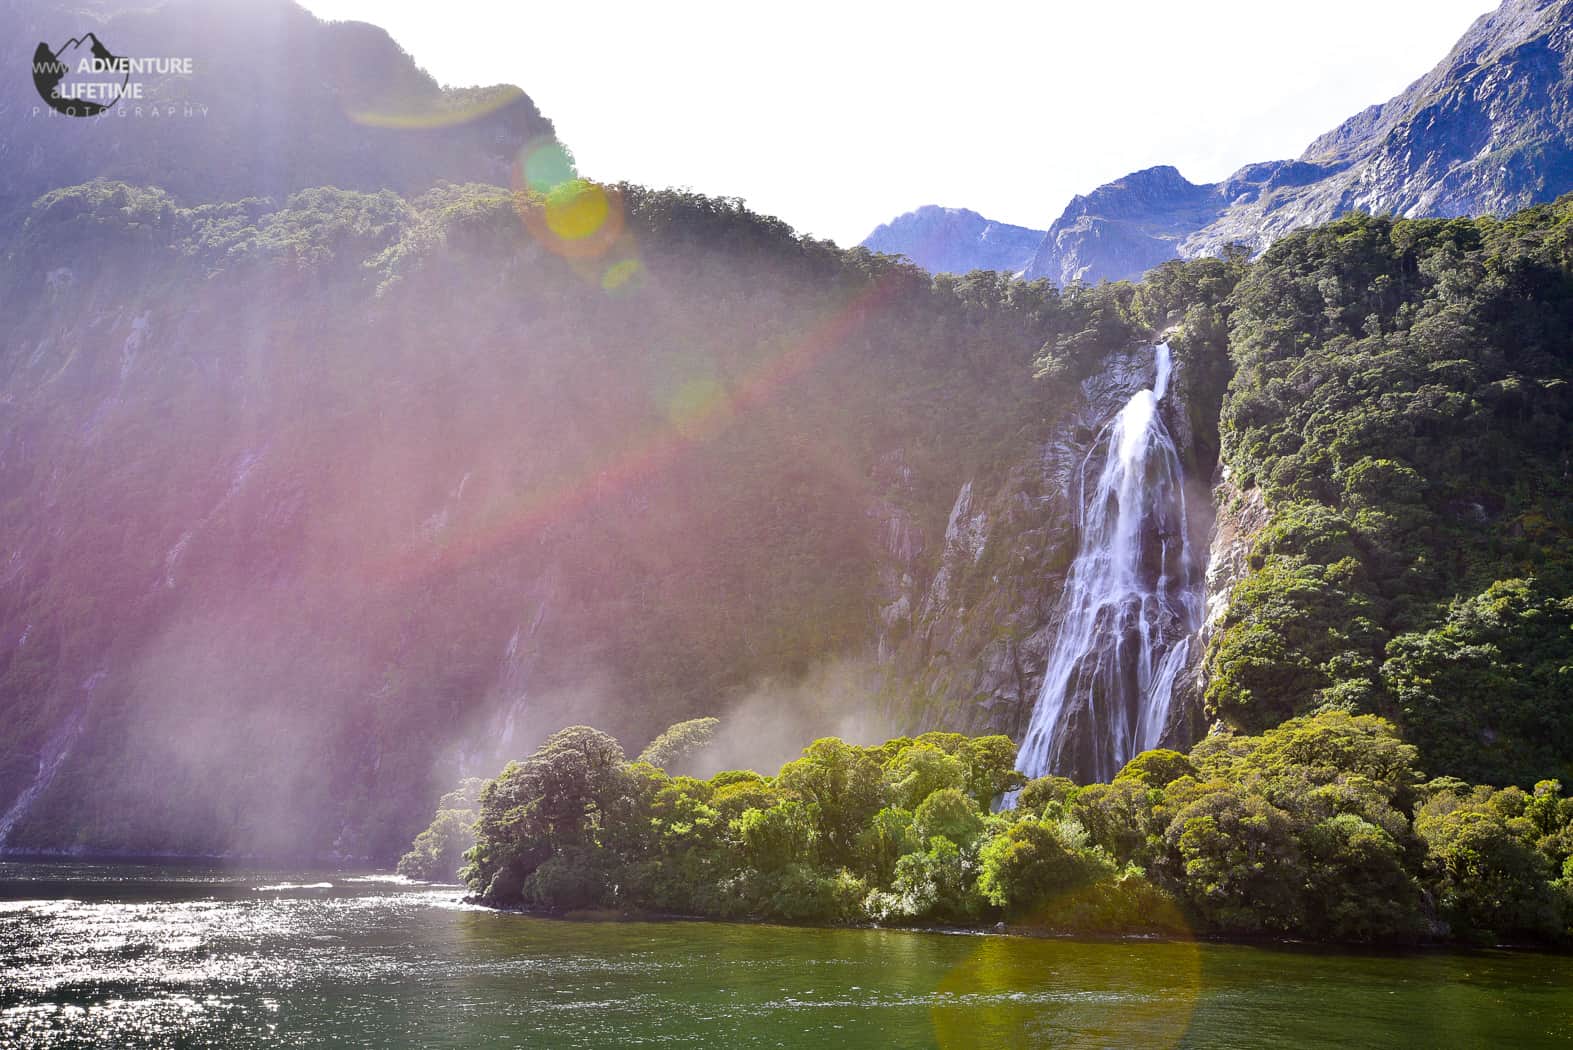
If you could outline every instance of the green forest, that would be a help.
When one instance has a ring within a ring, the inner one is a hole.
[[[1110,784],[1078,785],[1057,776],[1022,783],[1009,739],[934,732],[863,748],[832,737],[816,741],[772,776],[729,770],[705,780],[667,773],[644,758],[630,763],[615,740],[586,726],[567,728],[493,780],[453,795],[399,868],[413,877],[450,879],[460,851],[472,841],[461,876],[484,903],[559,912],[611,909],[627,912],[802,922],[1009,926],[1059,932],[1291,936],[1341,942],[1563,942],[1573,935],[1573,805],[1554,780],[1525,789],[1473,786],[1453,777],[1426,780],[1416,767],[1416,751],[1382,718],[1331,711],[1294,719],[1256,736],[1216,733],[1185,754],[1161,749],[1136,756]],[[992,808],[1009,791],[1014,808]]]
[[[1237,488],[1260,486],[1273,517],[1251,550],[1251,575],[1232,593],[1224,630],[1209,654],[1208,708],[1238,726],[1256,729],[1320,708],[1374,712],[1395,720],[1430,770],[1499,785],[1573,772],[1573,536],[1573,224],[1573,202],[1565,200],[1502,219],[1399,221],[1358,216],[1282,241],[1254,265],[1232,294],[1231,349],[1236,368],[1221,414],[1224,458]]]
[[[1091,373],[1108,347],[1169,329],[1178,354],[1198,373],[1192,407],[1217,397],[1224,500],[1261,499],[1269,510],[1204,658],[1205,713],[1215,726],[1188,754],[1159,750],[1136,757],[1111,784],[1078,785],[1059,777],[1020,784],[1009,739],[930,732],[869,747],[821,739],[773,776],[735,770],[702,781],[661,771],[682,749],[627,762],[615,740],[583,726],[561,732],[532,757],[455,797],[403,864],[411,874],[451,878],[465,846],[463,879],[486,902],[559,911],[589,908],[788,921],[977,924],[1001,922],[1066,931],[1153,931],[1365,941],[1565,941],[1573,915],[1573,804],[1560,787],[1573,772],[1573,597],[1569,596],[1573,502],[1573,199],[1504,219],[1408,220],[1356,216],[1283,239],[1254,264],[1239,256],[1162,266],[1141,283],[1070,289],[1083,324],[1047,339],[1034,364],[1040,379],[1072,379]]]

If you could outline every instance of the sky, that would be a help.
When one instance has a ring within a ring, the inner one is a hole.
[[[1244,0],[926,3],[921,0],[631,2],[495,4],[476,0],[302,0],[318,17],[380,24],[438,80],[447,85],[517,83],[552,121],[586,177],[738,197],[814,236],[854,245],[882,222],[924,204],[970,208],[992,219],[1045,229],[1075,194],[1153,164],[1173,164],[1191,181],[1217,181],[1246,163],[1298,156],[1312,139],[1369,105],[1385,101],[1435,65],[1475,18],[1496,6],[1487,0]]]

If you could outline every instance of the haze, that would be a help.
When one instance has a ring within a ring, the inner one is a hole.
[[[985,1],[960,8],[885,2],[742,5],[720,2],[492,5],[473,0],[429,4],[365,0],[303,0],[319,18],[365,20],[384,27],[445,85],[516,82],[552,117],[589,177],[744,197],[754,209],[780,216],[802,231],[852,245],[893,215],[924,204],[969,207],[994,219],[1043,228],[1074,195],[1141,167],[1169,162],[1194,181],[1221,179],[1244,163],[1298,156],[1310,140],[1359,110],[1395,95],[1440,60],[1472,21],[1495,6],[1482,0],[1327,0],[1314,6],[1219,0],[1203,3],[1046,4]]]

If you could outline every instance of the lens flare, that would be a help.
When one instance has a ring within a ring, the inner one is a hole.
[[[516,155],[511,169],[517,209],[532,237],[553,252],[571,262],[580,277],[610,293],[632,286],[642,273],[633,237],[626,230],[622,192],[579,177],[571,153],[552,137],[539,137],[525,144]]]
[[[593,236],[605,228],[611,215],[611,205],[604,188],[592,183],[568,184],[549,193],[545,205],[545,222],[552,235],[567,241],[580,241]]]
[[[727,427],[733,415],[731,401],[721,383],[713,378],[706,377],[689,380],[680,386],[669,400],[667,407],[667,418],[676,431],[688,440],[703,440],[714,437]]]
[[[523,146],[516,157],[515,180],[534,192],[547,193],[577,178],[572,158],[567,149],[553,138],[537,138]]]
[[[623,202],[621,192],[580,178],[558,185],[544,195],[529,193],[519,195],[517,205],[527,229],[540,243],[558,255],[571,260],[595,259],[604,255],[616,245],[624,229]]]
[[[401,105],[380,105],[357,109],[347,109],[346,114],[352,121],[366,126],[397,129],[426,130],[454,127],[482,119],[525,97],[523,90],[511,85],[500,85],[492,88],[479,88],[445,92],[439,103],[424,101],[417,104]]]
[[[703,427],[685,433],[670,413],[662,428],[637,439],[605,461],[579,472],[573,479],[547,489],[527,494],[487,523],[455,535],[437,551],[426,550],[414,556],[402,550],[361,563],[368,583],[389,588],[413,577],[431,577],[449,574],[523,541],[549,525],[569,519],[584,508],[662,472],[709,431]],[[774,397],[784,385],[842,347],[865,324],[877,319],[880,307],[897,286],[886,279],[876,280],[800,335],[783,341],[779,351],[725,388],[723,407],[714,407],[707,417],[716,431]],[[691,400],[696,404],[707,403],[702,391],[699,396],[678,397],[675,390],[668,407]]]
[[[633,258],[625,258],[611,264],[604,273],[601,281],[603,289],[610,292],[633,286],[642,274],[642,266],[638,260]]]
[[[1068,916],[1083,916],[1082,925],[1095,925],[1113,901],[1140,905],[1142,929],[1171,939],[1140,942],[1144,965],[1139,972],[1131,970],[1120,944],[1108,943],[1109,965],[1076,970],[1068,987],[1059,987],[1060,941],[1048,937],[1030,945],[988,937],[941,981],[931,1016],[938,1045],[944,1049],[1039,1045],[1045,1032],[1078,1032],[1082,1038],[1054,1045],[1101,1047],[1173,1047],[1183,1042],[1202,991],[1201,953],[1180,910],[1142,878],[1136,886],[1128,875],[1067,893],[1039,910],[1024,926],[1046,930],[1064,928]]]

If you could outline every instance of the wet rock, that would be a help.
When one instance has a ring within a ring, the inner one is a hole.
[[[1205,655],[1222,627],[1232,591],[1249,571],[1248,555],[1257,535],[1267,524],[1271,513],[1259,488],[1240,489],[1230,478],[1226,468],[1220,468],[1214,493],[1215,516],[1210,532],[1204,594],[1204,620],[1189,653],[1189,660],[1177,689],[1175,713],[1165,733],[1165,746],[1175,746],[1201,738],[1206,726],[1203,699],[1208,684]]]
[[[1153,353],[1145,345],[1112,356],[1103,369],[1083,382],[1074,401],[1048,425],[1027,454],[1008,466],[991,486],[973,478],[957,492],[936,569],[914,603],[909,636],[881,649],[900,683],[894,705],[913,731],[943,727],[969,732],[1003,732],[1020,740],[1037,699],[1050,651],[1059,628],[1058,607],[1067,574],[1078,550],[1082,469],[1100,433],[1134,393],[1153,382]],[[1178,382],[1164,402],[1176,416],[1185,416],[1186,386]],[[1193,525],[1193,549],[1202,549],[1210,522],[1202,512]]]

